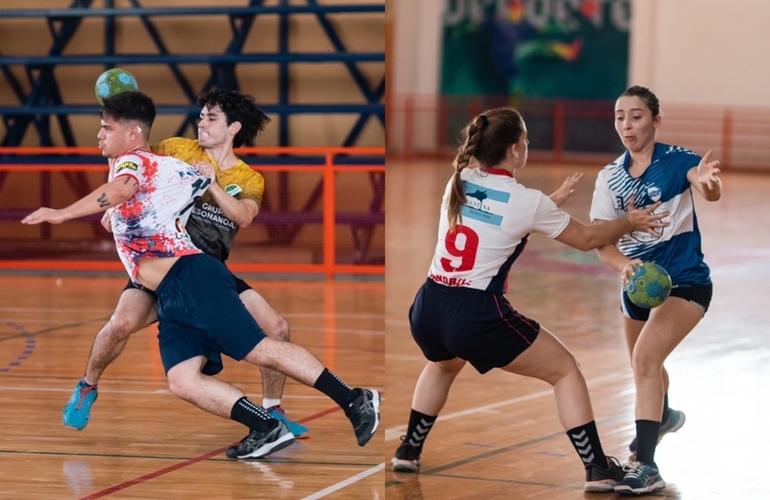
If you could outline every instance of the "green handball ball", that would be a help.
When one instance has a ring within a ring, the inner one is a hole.
[[[629,281],[625,288],[625,292],[632,303],[643,308],[654,308],[659,306],[667,299],[671,292],[672,284],[670,276],[662,266],[652,262],[646,262],[641,266],[637,267],[633,276]]]
[[[123,92],[139,90],[137,81],[133,75],[127,71],[121,68],[114,68],[106,71],[100,75],[95,84],[95,92],[96,98],[99,104],[103,104],[105,99]]]

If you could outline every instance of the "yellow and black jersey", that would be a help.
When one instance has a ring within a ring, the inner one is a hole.
[[[233,167],[222,171],[219,166],[205,151],[196,140],[184,138],[170,138],[150,147],[154,153],[172,156],[189,164],[193,164],[198,161],[205,161],[215,166],[217,183],[229,194],[238,199],[253,199],[260,207],[264,189],[264,179],[261,174],[254,171],[241,160]],[[217,258],[224,262],[228,257],[239,227],[225,216],[211,195],[207,192],[196,202],[186,226],[188,232],[194,244],[204,252]]]

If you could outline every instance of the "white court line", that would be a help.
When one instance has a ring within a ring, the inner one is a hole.
[[[386,316],[383,314],[372,314],[368,313],[364,314],[352,313],[328,314],[322,313],[286,313],[282,316],[289,318],[305,318],[328,317],[332,317],[350,319],[381,319]]]
[[[328,487],[304,498],[300,500],[315,500],[326,496],[363,479],[384,469],[385,464],[384,462],[367,470],[353,476],[345,480]]]
[[[319,333],[333,332],[339,334],[356,334],[363,335],[380,336],[384,336],[385,332],[382,330],[362,330],[350,329],[328,328],[291,327],[291,331],[294,332],[304,331],[309,332],[321,332]]]
[[[528,395],[498,402],[483,406],[478,406],[471,409],[459,411],[457,412],[439,416],[437,421],[443,421],[481,413],[504,406],[513,405],[548,396],[553,398],[553,390],[549,389]],[[385,442],[397,439],[407,431],[407,425],[396,426],[385,430]],[[605,381],[619,378],[619,374],[607,374],[607,375],[593,379],[588,383],[591,385]]]

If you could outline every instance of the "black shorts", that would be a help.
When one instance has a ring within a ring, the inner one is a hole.
[[[157,298],[155,292],[141,285],[135,283],[129,278],[127,283],[123,290],[124,291],[132,289],[143,291],[151,295],[154,300],[158,299]]]
[[[448,287],[428,280],[420,289],[410,310],[409,317],[412,336],[429,361],[445,361],[457,357],[468,361],[482,374],[494,368],[507,366],[533,343],[541,329],[539,323],[516,312],[503,295],[462,287]]]
[[[156,290],[159,325],[159,341],[161,356],[166,372],[177,364],[197,356],[204,356],[208,359],[202,371],[205,375],[215,375],[222,370],[221,353],[240,361],[266,336],[243,304],[237,291],[235,278],[222,262],[206,254],[183,256],[173,265]]]
[[[155,292],[135,283],[129,278],[127,285],[124,287],[123,291],[131,289],[135,289],[143,291],[151,295],[153,299],[157,299]],[[247,290],[251,290],[252,288],[248,283],[234,275],[233,275],[236,281],[236,290],[239,295]]]
[[[669,297],[678,297],[694,303],[702,308],[704,314],[708,310],[712,297],[713,289],[713,285],[678,284],[673,287]],[[637,306],[632,303],[623,289],[621,289],[621,309],[624,315],[631,319],[641,321],[648,321],[651,309]]]

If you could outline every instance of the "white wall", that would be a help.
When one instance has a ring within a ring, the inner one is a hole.
[[[393,65],[393,94],[438,95],[439,89],[442,34],[442,19],[444,0],[393,0],[394,39],[392,49],[386,56]]]
[[[766,27],[770,16],[770,1],[760,0],[634,0],[633,9],[629,83],[649,86],[664,103],[770,107],[770,59],[767,52],[770,42],[770,30]]]
[[[770,107],[770,29],[766,26],[770,20],[770,0],[633,0],[629,83],[649,86],[664,103]],[[394,38],[392,53],[387,56],[393,63],[393,94],[436,95],[439,89],[442,24],[444,0],[393,0]]]

